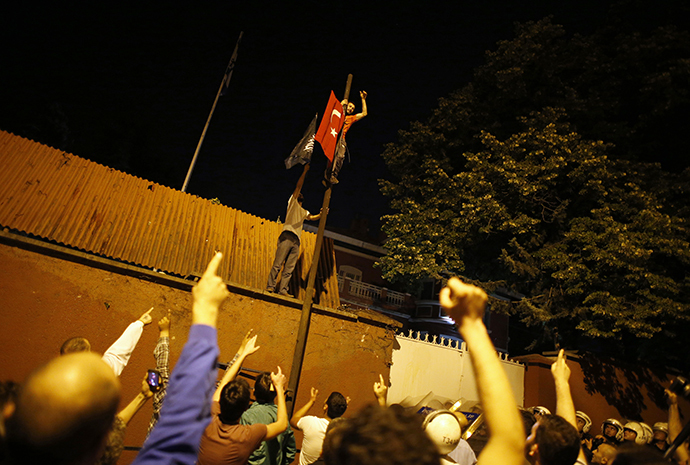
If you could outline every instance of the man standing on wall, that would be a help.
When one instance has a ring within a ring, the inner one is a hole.
[[[314,215],[302,207],[303,197],[301,190],[310,166],[307,162],[304,167],[303,171],[289,200],[283,230],[279,237],[274,262],[269,275],[266,290],[270,292],[275,292],[278,273],[283,266],[282,276],[278,290],[279,294],[292,297],[288,292],[289,282],[298,259],[300,248],[300,239],[304,220],[315,221],[319,220],[321,213]]]

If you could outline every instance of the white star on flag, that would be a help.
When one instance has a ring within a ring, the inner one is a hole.
[[[334,129],[336,128],[331,128],[331,134],[333,137],[337,137],[338,134],[336,130]]]

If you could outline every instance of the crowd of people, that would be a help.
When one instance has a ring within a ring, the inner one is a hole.
[[[217,253],[192,291],[192,323],[186,343],[172,373],[168,374],[170,320],[167,316],[158,321],[160,333],[154,354],[157,369],[148,372],[136,397],[119,413],[121,371],[127,364],[145,325],[152,324],[151,309],[130,325],[101,358],[92,352],[86,338],[73,338],[65,342],[58,357],[33,371],[21,385],[9,382],[0,385],[0,463],[9,465],[36,464],[116,464],[122,450],[125,426],[151,397],[155,406],[147,437],[133,464],[244,464],[289,465],[298,454],[293,428],[303,433],[298,465],[320,464],[337,465],[443,464],[560,465],[667,463],[662,455],[682,429],[676,395],[668,391],[669,421],[648,426],[642,422],[607,419],[601,426],[601,435],[592,436],[590,416],[575,409],[569,385],[570,371],[562,349],[551,367],[557,403],[554,415],[543,406],[520,410],[483,322],[487,297],[483,290],[452,277],[439,296],[445,312],[457,322],[459,333],[469,348],[487,438],[478,456],[462,436],[469,422],[455,407],[422,415],[386,401],[387,385],[382,375],[372,386],[374,403],[345,417],[350,399],[333,391],[323,403],[321,415],[310,415],[320,393],[312,386],[309,400],[288,419],[285,395],[286,378],[280,367],[257,375],[252,389],[239,374],[244,360],[259,350],[257,335],[248,332],[219,382],[217,378],[218,343],[216,327],[219,309],[229,293],[217,270],[223,254]],[[673,461],[688,465],[688,450],[683,444],[675,450]]]

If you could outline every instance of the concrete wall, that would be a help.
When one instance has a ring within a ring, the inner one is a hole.
[[[0,244],[0,379],[22,381],[32,369],[58,355],[60,345],[69,337],[80,335],[90,339],[94,351],[103,352],[131,322],[153,306],[154,323],[146,327],[132,358],[122,374],[122,407],[135,397],[147,369],[156,367],[152,352],[159,334],[156,322],[169,309],[171,313],[171,368],[175,364],[185,343],[191,320],[191,283],[134,267],[41,243],[2,232]],[[356,314],[316,308],[312,317],[296,406],[301,406],[308,400],[310,387],[316,387],[320,390],[318,405],[335,389],[352,398],[349,411],[354,411],[373,401],[371,388],[381,372],[387,378],[394,339],[394,321],[371,314]],[[278,364],[289,377],[302,303],[242,288],[231,288],[232,293],[221,309],[218,325],[220,362],[231,360],[245,332],[254,328],[261,349],[247,360],[245,367],[258,370],[274,370]],[[151,414],[150,401],[129,424],[125,446],[141,446]],[[120,464],[131,463],[136,453],[124,451]],[[316,405],[312,413],[321,414]],[[302,440],[298,434],[298,448]]]
[[[391,385],[388,397],[389,403],[399,402],[406,398],[423,396],[431,392],[438,396],[454,400],[462,399],[475,402],[479,400],[469,352],[463,348],[441,344],[440,338],[435,342],[397,335],[398,348],[393,353],[393,363],[390,374]],[[517,402],[522,407],[524,395],[524,365],[502,358],[501,362],[507,375]]]

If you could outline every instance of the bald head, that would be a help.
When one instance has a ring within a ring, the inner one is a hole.
[[[592,464],[593,463],[604,465],[611,463],[616,456],[617,452],[616,448],[608,444],[602,443],[593,452]]]
[[[13,463],[37,463],[76,464],[89,463],[98,458],[105,437],[112,424],[119,401],[120,384],[112,369],[93,353],[85,352],[65,355],[57,358],[33,372],[24,383],[18,399],[15,412],[7,424],[8,446]]]

